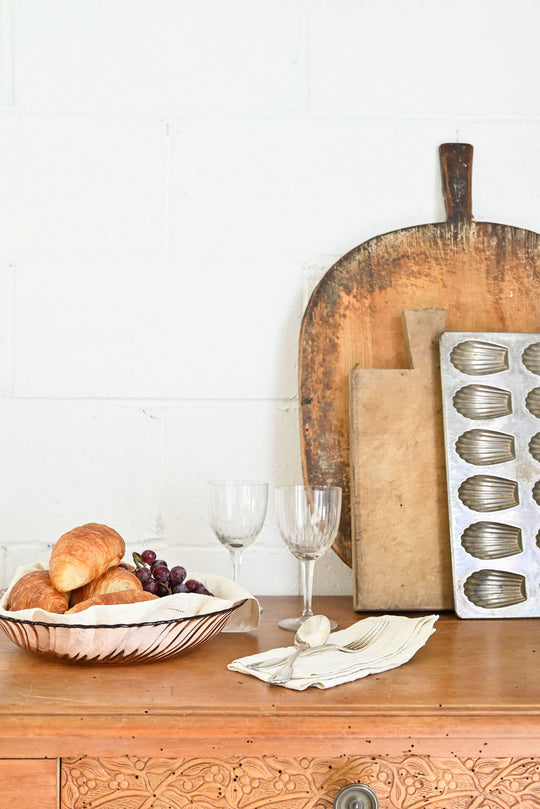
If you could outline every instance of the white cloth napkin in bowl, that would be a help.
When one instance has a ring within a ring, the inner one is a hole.
[[[260,621],[260,605],[256,598],[233,581],[213,574],[196,573],[192,575],[203,583],[216,597],[190,593],[170,595],[163,598],[131,604],[109,606],[105,605],[95,605],[81,612],[68,615],[51,613],[38,608],[16,611],[7,611],[10,590],[21,576],[30,571],[44,569],[40,562],[27,566],[18,567],[7,589],[0,599],[0,614],[10,618],[54,624],[93,625],[103,625],[125,623],[152,622],[207,614],[226,609],[239,602],[245,602],[231,615],[222,632],[243,632],[257,629]]]
[[[276,683],[290,689],[300,691],[312,687],[326,689],[376,673],[400,666],[409,661],[435,631],[434,625],[439,615],[430,615],[414,618],[396,615],[382,615],[365,618],[347,628],[331,634],[326,645],[310,651],[302,651],[295,661],[292,675],[286,682]],[[269,683],[275,677],[295,651],[294,645],[271,650],[235,660],[227,666],[231,670],[251,675]],[[352,643],[360,644],[360,649],[353,651],[343,649]],[[262,668],[249,668],[254,664],[263,664]],[[365,646],[361,643],[365,635],[367,640]]]

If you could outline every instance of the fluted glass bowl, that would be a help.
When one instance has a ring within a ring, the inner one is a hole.
[[[158,599],[130,604],[96,605],[77,613],[63,615],[51,613],[39,608],[11,611],[7,609],[10,589],[19,577],[32,570],[44,568],[39,562],[29,566],[18,568],[7,590],[0,591],[0,627],[11,641],[22,649],[57,660],[96,664],[124,664],[157,661],[190,651],[209,641],[221,632],[243,632],[257,629],[260,619],[260,606],[257,599],[234,581],[212,574],[196,574],[197,579],[205,584],[214,596],[191,593],[169,595]]]
[[[22,649],[54,659],[93,664],[127,664],[162,660],[192,650],[211,639],[221,632],[232,614],[246,603],[246,598],[224,608],[200,615],[169,618],[157,621],[110,624],[80,624],[29,620],[8,616],[4,613],[0,615],[0,626],[11,641]]]

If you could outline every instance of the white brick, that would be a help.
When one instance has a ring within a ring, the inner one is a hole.
[[[161,546],[169,559],[175,559],[191,568],[231,576],[230,554],[217,540],[207,520],[206,482],[211,479],[235,478],[265,480],[269,483],[269,498],[267,515],[263,529],[253,545],[245,550],[242,568],[242,580],[245,586],[256,594],[301,592],[298,564],[285,547],[277,529],[274,512],[274,488],[277,483],[301,481],[297,406],[278,406],[270,402],[187,402],[167,406],[165,419],[164,452],[164,485],[162,503],[162,525]]]
[[[316,595],[336,595],[341,596],[352,595],[354,587],[353,582],[353,577],[351,568],[342,561],[331,548],[315,565],[313,590]]]
[[[296,482],[301,479],[298,420],[297,405],[278,405],[272,402],[222,401],[218,402],[187,402],[168,406],[166,412],[164,487],[163,502],[164,530],[167,537],[175,536],[178,542],[199,545],[217,542],[207,522],[206,495],[206,482],[211,479],[237,478],[267,481],[271,488],[278,483]],[[274,545],[279,545],[281,540],[275,526],[272,490],[269,497],[267,517],[261,536]]]
[[[16,53],[15,71],[17,101],[26,109],[39,110],[168,112],[186,110],[225,110],[292,111],[298,107],[302,73],[300,58],[303,54],[302,1],[296,0],[230,0],[226,3],[215,0],[105,0],[18,0],[15,7]]]
[[[7,588],[11,581],[18,567],[38,562],[47,567],[51,549],[53,543],[41,542],[32,542],[26,543],[15,540],[10,536],[4,534],[0,540],[0,589]]]
[[[11,341],[12,319],[12,302],[13,298],[12,285],[13,271],[11,267],[8,263],[0,262],[0,396],[5,395],[8,391],[9,380],[11,364],[11,354],[12,348]]]
[[[274,491],[276,485],[301,482],[298,413],[297,405],[279,406],[269,402],[209,402],[168,406],[166,414],[162,541],[171,559],[185,559],[189,567],[230,577],[231,567],[229,552],[219,543],[207,521],[206,482],[211,479],[241,479],[266,480],[269,484],[269,500],[265,524],[255,543],[244,551],[241,578],[247,589],[256,594],[301,594],[302,578],[300,564],[290,553],[281,539],[275,516]],[[353,593],[351,570],[330,550],[318,564],[315,592],[320,594],[337,593],[344,595]]]
[[[0,105],[8,106],[13,104],[13,31],[12,6],[12,0],[0,0]]]
[[[253,398],[288,397],[297,395],[296,367],[302,280],[301,265],[286,260],[275,264],[263,257],[258,261],[219,261],[195,264],[137,258],[120,260],[24,261],[17,266],[17,281],[14,388],[17,396]]]
[[[138,118],[100,118],[88,116],[42,116],[9,114],[0,119],[0,172],[5,179],[0,186],[0,255],[36,255],[45,252],[49,255],[100,254],[107,252],[164,252],[167,248],[167,127],[161,121]]]
[[[72,527],[91,521],[109,524],[121,533],[127,541],[136,541],[146,533],[155,532],[159,517],[159,471],[161,444],[161,424],[155,413],[146,411],[140,407],[110,403],[25,401],[0,399],[0,480],[0,512],[3,518],[0,545],[26,543],[51,543]]]
[[[459,128],[459,140],[474,144],[472,181],[473,187],[473,215],[479,221],[498,222],[540,232],[540,151],[538,147],[540,140],[540,121],[526,122],[465,122]]]
[[[438,144],[454,138],[454,121],[406,121],[398,127],[389,121],[268,119],[225,120],[220,123],[219,138],[203,121],[182,122],[176,126],[173,215],[173,245],[177,254],[221,256],[299,255],[304,261],[314,255],[342,254],[367,239],[389,230],[444,218],[439,169]]]
[[[507,0],[493,0],[489,3],[457,0],[450,5],[440,1],[364,0],[312,0],[309,4],[310,110],[320,113],[352,113],[367,116],[451,115],[486,116],[539,115],[540,101],[536,86],[540,24],[540,8],[536,0],[514,0],[510,14]]]

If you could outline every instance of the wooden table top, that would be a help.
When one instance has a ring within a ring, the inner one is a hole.
[[[301,750],[303,755],[384,752],[452,753],[457,745],[462,752],[498,755],[540,753],[540,652],[539,625],[534,619],[460,620],[452,614],[441,615],[428,642],[407,665],[327,690],[314,689],[298,692],[268,685],[255,678],[227,670],[227,664],[237,657],[292,643],[293,635],[277,627],[278,618],[296,614],[302,606],[298,597],[262,597],[263,612],[260,629],[250,633],[223,633],[195,651],[166,661],[125,666],[83,665],[53,661],[21,650],[0,634],[0,757],[125,754],[182,755],[204,745],[206,750],[234,754]],[[366,616],[354,612],[350,597],[316,597],[314,609],[337,619],[341,629]]]

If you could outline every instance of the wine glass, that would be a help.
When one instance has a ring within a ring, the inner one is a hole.
[[[281,628],[296,631],[303,622],[313,615],[312,606],[313,575],[315,562],[331,547],[338,530],[341,510],[342,490],[337,486],[313,486],[292,485],[276,487],[276,509],[278,525],[282,538],[294,556],[302,562],[304,577],[304,608],[301,616],[282,620],[278,622]],[[337,627],[337,623],[331,620],[332,630]]]
[[[252,544],[262,528],[266,514],[268,497],[268,483],[257,482],[225,480],[223,481],[209,481],[208,486],[208,512],[210,524],[217,538],[230,552],[233,569],[233,580],[238,583],[243,549]]]

